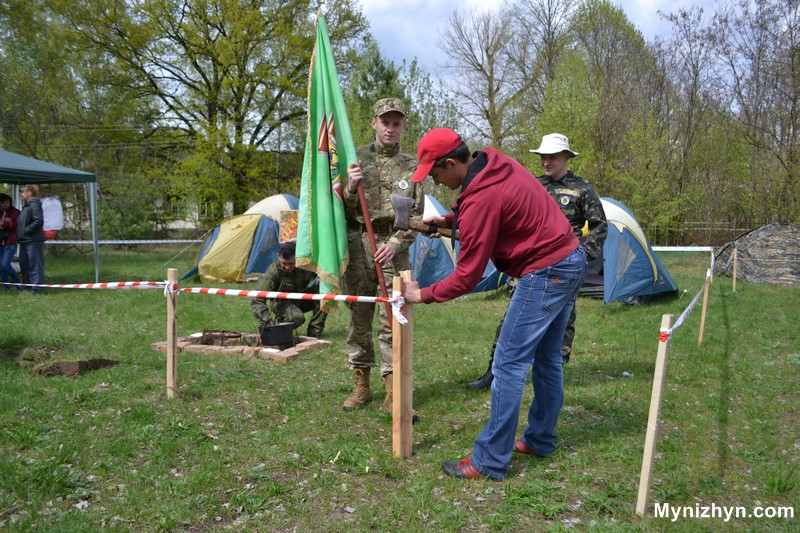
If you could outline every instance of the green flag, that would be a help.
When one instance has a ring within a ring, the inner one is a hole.
[[[303,162],[298,219],[296,254],[297,266],[314,271],[320,276],[320,294],[337,294],[341,292],[340,281],[348,262],[348,252],[343,191],[346,181],[346,171],[350,163],[358,161],[333,56],[327,29],[323,15],[317,15],[317,39],[311,62],[308,95],[308,123]]]

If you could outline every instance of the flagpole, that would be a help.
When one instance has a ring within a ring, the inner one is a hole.
[[[375,258],[377,252],[377,248],[372,225],[365,194],[360,180],[358,181],[357,188],[362,214],[364,218],[364,223],[366,227],[372,251],[373,259],[377,274],[382,296],[388,298],[388,292],[382,266]],[[391,320],[392,313],[391,305],[387,302],[385,303],[387,315]]]

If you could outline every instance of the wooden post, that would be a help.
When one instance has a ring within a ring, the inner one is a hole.
[[[649,411],[646,435],[636,508],[636,513],[643,516],[648,505],[649,493],[652,481],[653,462],[655,451],[666,370],[668,352],[669,338],[660,338],[658,346]],[[672,314],[662,314],[661,332],[667,332],[672,327]]]
[[[708,296],[710,285],[712,281],[712,274],[711,269],[708,269],[704,289],[703,302],[702,307],[700,324],[698,340],[697,342],[698,346],[702,343],[703,339],[706,314],[707,310],[707,306]]]
[[[737,260],[738,254],[736,245],[734,245],[733,250],[733,280],[732,291],[736,293],[737,275]]]
[[[406,304],[401,311],[408,321],[407,325],[402,325],[392,317],[393,355],[393,403],[392,407],[393,419],[393,455],[399,459],[411,458],[412,452],[412,429],[413,385],[412,379],[413,361],[413,308],[412,304]],[[394,292],[403,293],[405,283],[412,281],[412,271],[404,271],[394,278],[393,287]]]
[[[174,398],[176,394],[177,382],[177,366],[176,362],[177,344],[177,292],[167,292],[167,337],[166,341],[167,355],[167,374],[166,379],[167,397]],[[177,269],[171,268],[168,271],[167,282],[171,285],[177,282]]]

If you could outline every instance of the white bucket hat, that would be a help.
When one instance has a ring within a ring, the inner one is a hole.
[[[540,147],[530,150],[530,152],[542,155],[551,155],[563,152],[567,152],[571,158],[578,155],[578,153],[573,151],[569,148],[569,141],[567,137],[558,133],[543,135]]]

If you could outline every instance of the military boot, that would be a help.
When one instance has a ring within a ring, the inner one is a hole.
[[[373,399],[373,394],[370,388],[370,367],[364,368],[354,368],[354,387],[353,391],[343,404],[343,410],[348,411],[364,405]]]
[[[385,388],[386,393],[384,401],[380,409],[387,413],[392,414],[393,410],[393,374],[390,373],[384,376]]]
[[[380,408],[380,410],[393,415],[393,374],[391,373],[384,376],[386,395],[383,403]],[[419,419],[419,415],[413,408],[411,411],[412,423],[416,423]]]
[[[494,377],[492,372],[492,368],[493,358],[491,358],[489,364],[488,369],[483,375],[474,381],[467,384],[467,388],[474,390],[485,390],[490,388]]]

